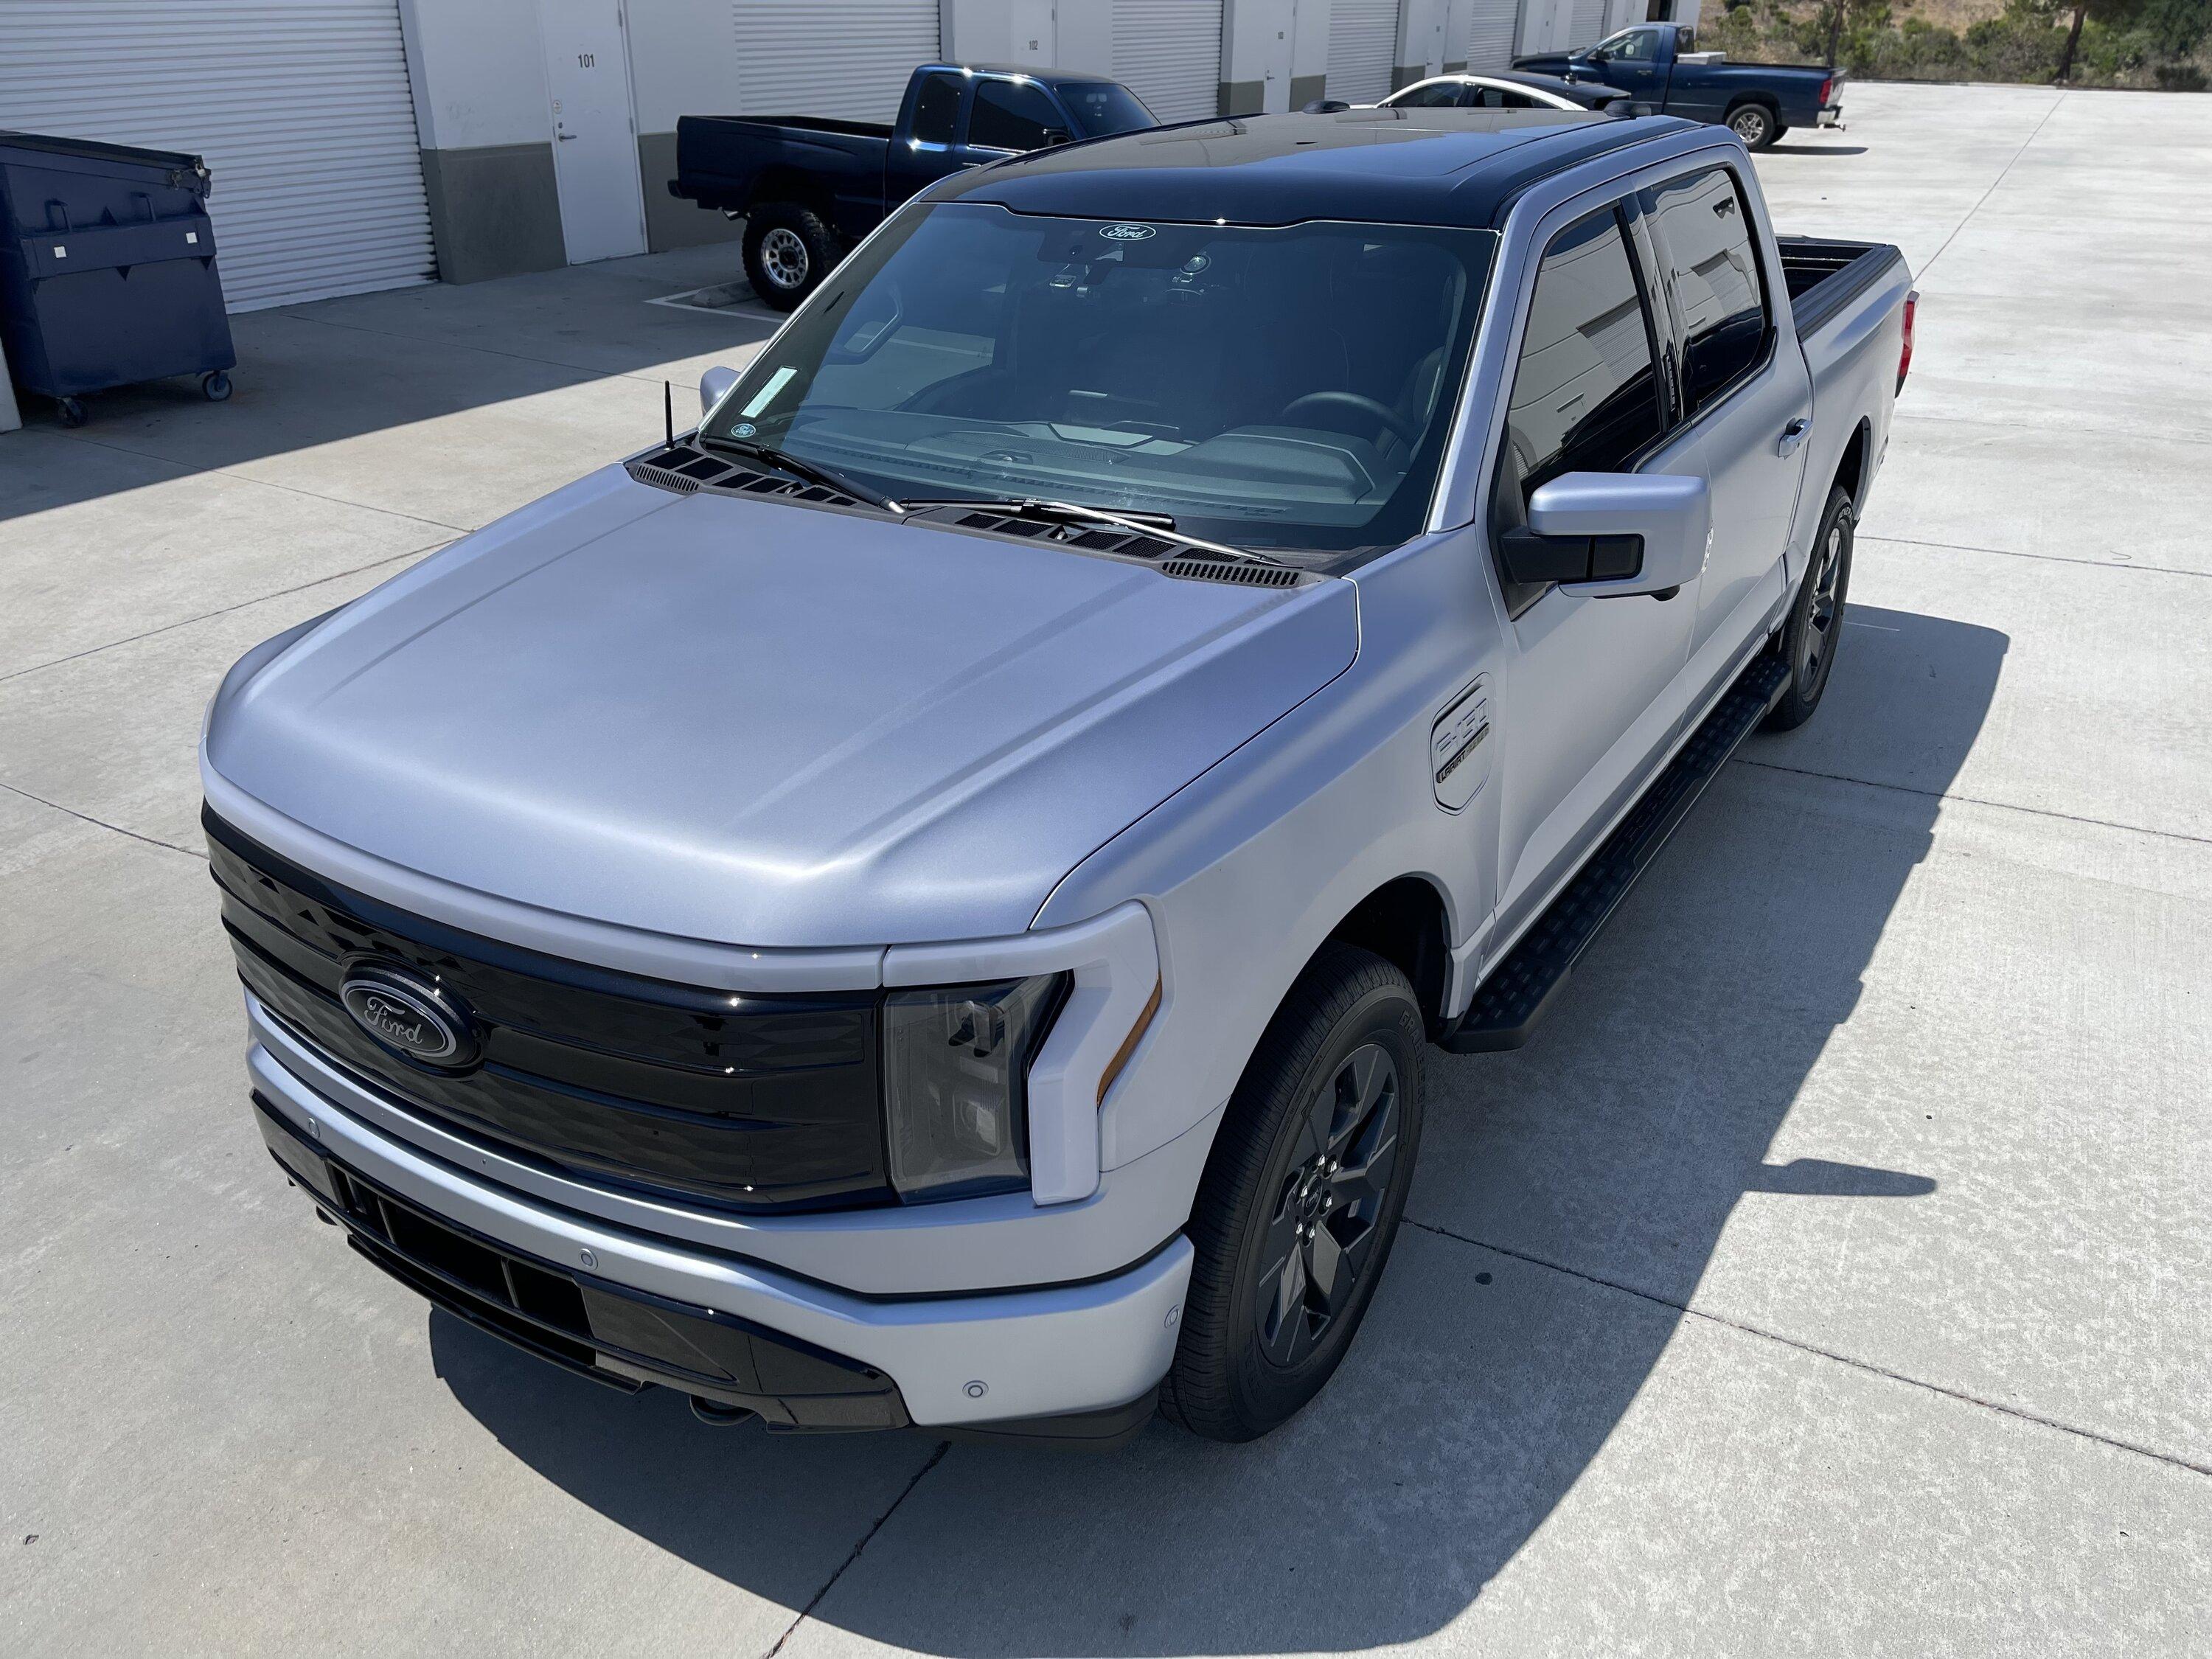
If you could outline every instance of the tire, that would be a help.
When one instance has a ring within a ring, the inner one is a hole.
[[[216,402],[226,401],[232,394],[232,383],[226,372],[216,370],[204,374],[200,382],[201,389],[207,400]]]
[[[1762,728],[1771,732],[1788,731],[1805,723],[1816,709],[1833,670],[1850,578],[1856,524],[1851,495],[1839,486],[1832,489],[1814,545],[1814,552],[1783,633],[1779,647],[1791,675],[1783,697],[1766,718]]]
[[[1351,1345],[1383,1270],[1403,1212],[1421,1133],[1425,1030],[1421,1008],[1406,975],[1385,959],[1356,946],[1329,945],[1307,966],[1269,1024],[1231,1099],[1199,1191],[1188,1231],[1196,1250],[1176,1357],[1161,1390],[1163,1413],[1194,1435],[1232,1443],[1252,1440],[1282,1425],[1319,1394]],[[1334,1282],[1334,1297],[1321,1291],[1324,1273]]]
[[[1756,151],[1770,148],[1779,135],[1779,121],[1769,106],[1756,102],[1746,102],[1731,108],[1727,113],[1726,123],[1750,149]]]
[[[811,210],[790,204],[771,204],[757,208],[748,216],[743,246],[744,265],[757,297],[773,310],[787,313],[795,308],[837,262],[840,258],[835,237],[827,224]]]
[[[57,400],[58,416],[64,427],[70,428],[82,428],[88,422],[88,411],[82,400],[73,397],[64,397]]]

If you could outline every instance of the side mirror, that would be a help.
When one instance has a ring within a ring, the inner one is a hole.
[[[717,366],[708,368],[702,374],[699,385],[699,393],[702,416],[710,412],[714,407],[738,380],[738,372],[726,367]]]
[[[1043,131],[1042,147],[1049,149],[1072,143],[1072,134],[1064,129],[1048,128]]]
[[[1303,107],[1302,112],[1311,114],[1326,114],[1341,112],[1349,110],[1352,106],[1346,101],[1324,98],[1310,101]]]
[[[1509,575],[1518,583],[1555,583],[1578,595],[1596,598],[1647,594],[1664,599],[1698,577],[1704,568],[1711,529],[1710,495],[1706,480],[1697,477],[1580,472],[1565,474],[1540,487],[1528,501],[1528,526],[1499,537],[1500,556]]]

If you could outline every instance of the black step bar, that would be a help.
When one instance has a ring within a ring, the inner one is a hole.
[[[1607,840],[1476,990],[1468,1009],[1439,1044],[1454,1054],[1497,1052],[1522,1047],[1584,951],[1732,754],[1779,701],[1790,681],[1789,665],[1778,653],[1768,650],[1754,659]]]

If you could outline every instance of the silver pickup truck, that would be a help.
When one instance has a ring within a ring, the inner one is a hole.
[[[1743,146],[1725,128],[1564,112],[1383,109],[1225,121],[1075,144],[940,181],[872,233],[741,373],[711,372],[700,427],[562,489],[246,654],[215,696],[202,742],[206,836],[247,1004],[253,1113],[276,1159],[365,1257],[453,1315],[602,1382],[679,1389],[709,1419],[1111,1442],[1164,1412],[1200,1435],[1249,1439],[1297,1412],[1340,1364],[1384,1269],[1421,1139],[1426,1055],[1518,1044],[1616,902],[1741,738],[1812,714],[1836,659],[1855,521],[1882,458],[1911,342],[1908,270],[1893,248],[1776,238]]]

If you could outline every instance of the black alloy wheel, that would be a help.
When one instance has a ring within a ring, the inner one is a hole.
[[[1293,1165],[1283,1179],[1266,1239],[1255,1319],[1263,1355],[1277,1367],[1293,1368],[1322,1340],[1340,1313],[1351,1305],[1356,1288],[1373,1256],[1381,1216],[1398,1154],[1399,1082],[1396,1066],[1384,1048],[1370,1042],[1349,1054],[1310,1106]]]
[[[1397,965],[1363,948],[1332,942],[1315,955],[1275,1012],[1226,1108],[1187,1228],[1194,1252],[1175,1358],[1159,1395],[1163,1413],[1192,1432],[1231,1443],[1254,1439],[1285,1422],[1320,1393],[1350,1348],[1386,1266],[1410,1186],[1422,1120],[1425,1018],[1410,981]]]
[[[1832,489],[1822,516],[1808,568],[1784,630],[1780,647],[1791,675],[1781,698],[1765,721],[1765,731],[1787,731],[1804,723],[1817,708],[1832,675],[1840,645],[1851,567],[1855,524],[1852,497],[1839,485]]]

